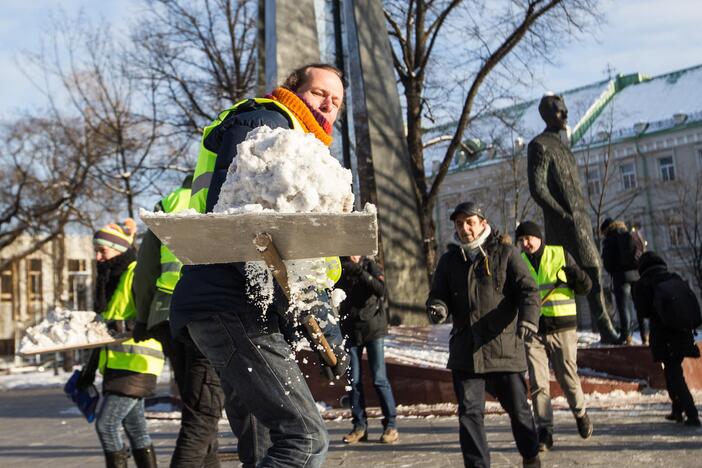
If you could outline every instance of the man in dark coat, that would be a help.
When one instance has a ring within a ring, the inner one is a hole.
[[[683,412],[687,417],[685,424],[691,426],[700,426],[699,414],[684,377],[682,366],[682,362],[685,357],[700,357],[700,352],[694,341],[693,330],[675,330],[665,326],[656,312],[654,305],[654,290],[656,284],[678,275],[668,271],[666,262],[659,256],[650,250],[641,256],[639,264],[640,280],[634,285],[633,299],[639,313],[644,317],[650,319],[650,349],[655,362],[662,362],[668,394],[672,402],[672,412],[665,419],[683,422]]]
[[[502,241],[499,235],[492,231],[479,206],[471,202],[465,202],[458,205],[450,216],[456,231],[453,241],[438,262],[427,304],[430,319],[435,323],[442,323],[450,314],[453,319],[449,349],[448,368],[452,370],[454,388],[459,406],[459,434],[465,467],[489,467],[490,459],[484,426],[485,391],[496,397],[510,417],[513,435],[525,467],[540,467],[537,433],[528,400],[524,374],[527,369],[524,340],[529,334],[537,332],[540,311],[537,286],[515,247]]]
[[[387,315],[383,306],[383,298],[385,291],[384,276],[379,265],[368,257],[353,256],[342,258],[342,275],[335,288],[345,291],[346,297],[340,306],[341,329],[346,339],[347,349],[351,358],[351,388],[349,394],[352,416],[353,430],[343,438],[344,442],[350,444],[367,439],[367,428],[368,424],[362,379],[361,359],[365,347],[374,387],[379,399],[383,416],[382,422],[384,431],[380,439],[380,443],[396,443],[399,439],[396,423],[396,407],[390,383],[387,377],[384,355],[384,337],[388,332],[388,324]]]
[[[606,312],[601,284],[601,263],[598,249],[592,238],[592,225],[586,209],[576,162],[572,152],[561,140],[561,134],[565,131],[568,113],[562,96],[547,95],[542,98],[539,107],[540,114],[547,125],[546,129],[529,143],[527,166],[530,193],[536,202],[543,210],[545,242],[550,245],[561,245],[572,254],[577,264],[586,271],[592,282],[592,288],[587,297],[591,315],[596,321],[603,342],[614,343],[618,341],[618,337]]]
[[[602,242],[602,256],[604,268],[610,275],[612,279],[612,286],[620,324],[620,342],[632,344],[632,322],[635,312],[631,293],[633,284],[639,279],[637,251],[638,251],[637,243],[624,222],[608,218],[600,225],[600,231],[604,238]],[[649,333],[645,321],[637,314],[641,337],[644,345],[648,345]]]

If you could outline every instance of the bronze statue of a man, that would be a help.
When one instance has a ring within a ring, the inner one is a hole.
[[[588,298],[591,315],[595,318],[603,342],[612,343],[618,341],[618,337],[612,326],[609,316],[606,312],[601,284],[601,264],[599,252],[592,238],[592,224],[585,207],[576,160],[569,148],[561,139],[560,133],[566,129],[568,111],[562,96],[546,95],[540,101],[539,112],[546,125],[546,129],[528,144],[528,176],[530,193],[536,202],[543,209],[546,244],[560,245],[573,255],[578,265],[585,270],[592,281],[592,288]]]

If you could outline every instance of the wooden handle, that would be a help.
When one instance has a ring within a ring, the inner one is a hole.
[[[280,256],[273,242],[271,235],[267,233],[260,233],[255,236],[253,242],[271,272],[281,287],[287,299],[290,300],[290,290],[287,269]]]
[[[321,356],[330,367],[334,367],[337,363],[337,359],[317,322],[315,317],[311,314],[302,319],[303,326],[306,328],[315,345],[321,345],[324,351],[320,352]]]

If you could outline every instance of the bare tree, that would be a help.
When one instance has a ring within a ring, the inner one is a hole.
[[[498,86],[486,91],[483,87],[490,78],[495,78],[494,83],[515,83],[535,58],[542,58],[563,38],[583,29],[585,19],[592,17],[596,0],[530,0],[497,2],[450,0],[385,1],[385,11],[393,52],[393,64],[401,86],[406,106],[407,142],[413,168],[415,194],[419,205],[427,266],[432,271],[436,258],[435,226],[433,219],[433,209],[441,186],[457,150],[461,149],[464,133],[475,117],[475,107],[480,108],[480,103],[498,97],[502,89]],[[425,175],[425,158],[423,140],[425,119],[431,120],[436,113],[454,108],[458,117],[449,142],[444,151],[435,177],[430,182]],[[457,89],[447,93],[447,88],[438,96],[430,94],[429,79],[440,80],[440,74],[449,78]],[[435,48],[439,42],[452,57],[452,63],[442,63]],[[461,93],[460,106],[452,106],[448,96]],[[452,26],[450,37],[441,36],[448,24]],[[460,11],[462,16],[448,20]],[[452,46],[446,47],[446,41],[450,41]]]
[[[160,120],[160,109],[156,98],[157,80],[153,77],[149,80],[131,74],[126,64],[123,46],[114,38],[106,24],[93,26],[81,14],[76,18],[62,17],[55,21],[46,39],[53,46],[36,53],[26,53],[34,67],[27,76],[40,76],[44,81],[37,83],[47,99],[48,113],[56,124],[69,130],[78,121],[91,139],[90,146],[100,156],[90,168],[90,179],[96,186],[93,190],[103,189],[106,196],[100,199],[93,199],[93,203],[103,201],[102,208],[108,212],[116,209],[134,218],[137,197],[159,191],[155,184],[165,173],[173,170],[182,156],[183,148],[171,143],[172,130]],[[120,203],[115,207],[112,202],[116,200]]]
[[[257,0],[145,0],[145,16],[132,34],[135,50],[131,57],[131,62],[136,73],[141,73],[147,81],[156,80],[160,106],[165,113],[162,117],[184,133],[189,140],[216,117],[219,112],[236,102],[251,95],[256,85]]]
[[[0,259],[0,270],[15,261],[33,253],[52,240],[60,236],[69,222],[75,221],[79,200],[87,184],[89,170],[94,160],[88,148],[89,144],[82,129],[58,124],[50,119],[25,117],[12,124],[6,124],[1,130],[0,145],[0,172],[3,182],[0,192],[0,251],[17,241],[22,235],[28,239],[10,255],[3,255]]]

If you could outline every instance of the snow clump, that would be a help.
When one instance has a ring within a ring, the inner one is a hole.
[[[104,322],[100,321],[96,313],[91,311],[75,311],[62,309],[58,307],[49,311],[46,318],[36,325],[27,329],[25,335],[20,342],[19,353],[30,353],[41,349],[72,345],[87,344],[112,339]]]

